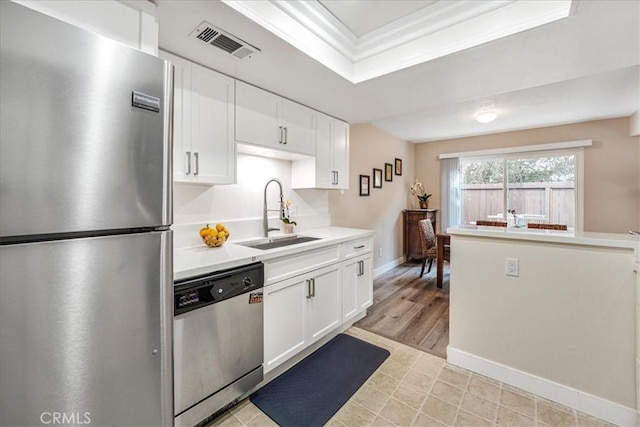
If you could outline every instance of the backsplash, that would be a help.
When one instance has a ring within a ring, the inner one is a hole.
[[[264,186],[272,178],[277,178],[282,182],[284,198],[292,201],[291,218],[298,223],[296,231],[329,226],[330,220],[328,201],[328,190],[307,189],[303,190],[291,190],[291,161],[269,158],[237,153],[237,184],[229,185],[205,186],[186,184],[174,184],[174,247],[178,248],[202,244],[197,233],[198,229],[208,223],[213,224],[223,222],[230,230],[230,241],[261,236]],[[279,198],[278,186],[274,182],[268,187],[267,200],[269,209],[277,209]],[[269,212],[269,223],[271,227],[279,227],[278,212]]]

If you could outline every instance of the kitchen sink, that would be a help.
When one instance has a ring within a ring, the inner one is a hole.
[[[263,250],[271,249],[281,247],[303,243],[318,240],[320,240],[320,238],[308,236],[298,236],[294,237],[273,238],[256,241],[241,243],[237,243],[240,245]]]

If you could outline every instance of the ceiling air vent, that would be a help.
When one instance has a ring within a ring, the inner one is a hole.
[[[204,21],[189,35],[205,42],[212,46],[219,48],[232,55],[241,59],[247,57],[256,52],[260,52],[260,49],[227,32]]]

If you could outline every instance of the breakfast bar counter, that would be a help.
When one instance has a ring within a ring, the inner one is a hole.
[[[450,291],[450,340],[448,351],[448,362],[529,391],[619,425],[638,425],[638,384],[640,344],[637,311],[640,307],[640,285],[637,272],[640,250],[640,237],[624,234],[582,233],[473,226],[448,228],[451,238]]]
[[[593,232],[581,232],[535,229],[509,227],[473,226],[450,227],[447,232],[452,235],[502,239],[509,240],[520,240],[524,241],[553,243],[585,246],[619,248],[633,250],[635,255],[635,262],[640,262],[640,236],[628,234],[601,233]]]

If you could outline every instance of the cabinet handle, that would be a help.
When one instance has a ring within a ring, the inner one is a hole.
[[[357,266],[358,264],[357,276],[362,276],[364,273],[364,268],[363,261],[358,261]]]
[[[282,128],[284,129],[284,144],[286,145],[288,142],[288,128],[286,127]]]
[[[306,280],[307,284],[308,290],[306,298],[308,299],[312,298],[311,284],[312,280],[313,279],[308,279]]]
[[[194,152],[195,165],[195,169],[194,176],[197,176],[199,173],[199,154],[198,152]]]
[[[281,126],[279,126],[279,143],[282,144],[283,144],[284,139],[283,138],[283,127]]]
[[[315,294],[315,278],[313,278],[311,279],[312,287],[312,297],[313,297],[317,296]]]
[[[339,172],[337,171],[335,171],[335,184],[338,185],[339,183]]]
[[[191,153],[192,152],[188,151],[186,153],[186,175],[190,175],[191,173]]]
[[[354,250],[362,249],[366,246],[364,245],[360,245],[358,246],[354,246]]]

